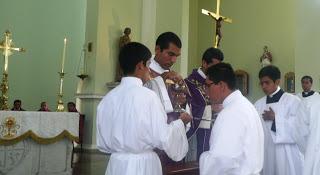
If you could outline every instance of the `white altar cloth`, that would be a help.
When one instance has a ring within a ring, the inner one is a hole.
[[[72,175],[71,161],[73,145],[73,141],[78,141],[79,121],[79,113],[55,112],[41,112],[19,111],[0,111],[0,174],[13,175]],[[8,129],[10,126],[11,137],[8,137],[9,130]],[[11,122],[15,120],[15,124]]]

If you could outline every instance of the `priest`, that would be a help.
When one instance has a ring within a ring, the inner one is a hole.
[[[159,98],[154,92],[147,88],[143,87],[143,83],[150,76],[148,67],[151,55],[149,49],[140,43],[133,42],[124,46],[121,50],[119,56],[120,65],[123,71],[124,75],[119,86],[110,91],[102,100],[98,106],[97,111],[97,146],[100,151],[111,154],[107,169],[105,174],[112,175],[162,175],[162,170],[159,158],[153,150],[157,148],[165,151],[170,158],[176,161],[181,160],[186,154],[188,150],[188,144],[185,132],[185,124],[191,121],[191,117],[183,112],[178,119],[167,125],[167,117]]]
[[[194,68],[192,72],[185,80],[186,83],[190,92],[190,98],[193,120],[190,129],[187,134],[189,138],[190,137],[196,134],[197,146],[197,158],[198,160],[202,152],[209,150],[209,142],[211,130],[212,123],[214,119],[212,109],[219,109],[220,105],[221,104],[210,104],[209,96],[205,92],[205,87],[206,73],[208,68],[213,65],[220,63],[224,59],[224,55],[220,50],[216,48],[210,47],[203,54],[202,59],[202,63],[201,67],[195,69]],[[211,105],[215,106],[211,109]]]
[[[235,89],[236,80],[234,72],[230,64],[223,63],[219,63],[208,68],[207,73],[207,78],[205,83],[207,87],[207,91],[211,100],[215,103],[222,103],[223,107],[222,111],[218,115],[211,132],[210,145],[210,150],[201,154],[200,161],[200,175],[258,175],[262,169],[263,161],[263,145],[264,136],[261,121],[257,112],[253,105],[242,95],[240,91]]]
[[[281,74],[280,70],[276,66],[270,65],[261,69],[259,73],[260,84],[263,91],[266,95],[257,101],[255,105],[263,121],[265,140],[265,149],[264,160],[263,175],[298,175],[302,174],[303,158],[297,144],[295,137],[295,132],[296,128],[295,122],[299,116],[297,116],[297,109],[300,103],[300,99],[294,95],[284,92],[279,86]]]
[[[179,118],[180,112],[175,108],[177,105],[176,97],[178,92],[182,96],[181,101],[181,107],[186,111],[185,115],[191,114],[186,98],[189,94],[182,76],[170,69],[174,65],[181,53],[181,48],[182,46],[180,38],[173,32],[164,32],[158,36],[155,46],[155,55],[151,59],[150,67],[151,75],[151,79],[145,83],[145,86],[152,90],[157,94],[160,99],[163,106],[167,114],[167,123],[174,121]],[[167,155],[162,151],[156,150],[160,158],[163,167],[166,172],[166,166],[176,164],[176,161],[173,160]],[[178,85],[185,88],[181,88],[180,92],[176,91],[175,88]],[[185,94],[183,97],[181,94]]]

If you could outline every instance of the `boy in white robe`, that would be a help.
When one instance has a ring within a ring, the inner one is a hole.
[[[262,119],[264,128],[265,140],[265,149],[264,160],[263,175],[301,175],[302,173],[303,157],[299,150],[295,137],[295,120],[299,117],[296,113],[300,102],[299,98],[291,94],[284,92],[279,86],[281,74],[280,70],[276,66],[270,65],[261,69],[259,73],[260,84],[262,89],[266,95],[257,101],[255,105]]]
[[[319,93],[312,90],[312,88],[313,80],[311,76],[306,75],[301,78],[301,84],[303,91],[303,92],[297,94],[297,95],[302,101],[303,104],[304,102],[306,106],[308,106],[312,104],[313,98],[319,98],[315,96],[319,96]]]
[[[301,84],[303,91],[303,92],[297,94],[298,97],[302,100],[314,95],[319,95],[319,93],[312,90],[312,88],[313,80],[311,76],[306,75],[301,78]]]
[[[162,175],[162,170],[159,158],[153,150],[157,148],[165,151],[170,158],[177,161],[182,159],[186,154],[188,150],[188,144],[185,132],[185,124],[191,121],[191,117],[185,113],[180,114],[179,119],[168,124],[166,114],[157,95],[149,89],[143,86],[143,82],[150,76],[149,67],[151,54],[148,48],[139,43],[133,42],[124,46],[121,50],[119,56],[120,65],[123,71],[124,75],[119,86],[110,91],[102,100],[98,106],[97,113],[97,146],[100,151],[111,154],[106,173],[108,175]]]
[[[297,121],[297,141],[300,149],[303,154],[304,152],[304,158],[303,175],[316,175],[320,174],[320,111],[319,113],[320,105],[320,95],[314,96],[313,94],[312,98],[308,99],[308,103],[301,103],[298,110],[298,115],[299,117]]]
[[[210,143],[210,150],[201,154],[200,159],[200,175],[258,175],[262,169],[263,163],[263,145],[264,138],[262,125],[258,113],[252,104],[243,96],[239,90],[235,90],[235,82],[236,80],[234,72],[230,64],[220,63],[208,68],[207,73],[206,85],[208,94],[213,103],[223,104],[223,109],[218,115],[211,132]]]

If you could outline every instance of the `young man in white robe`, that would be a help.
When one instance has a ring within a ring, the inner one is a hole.
[[[320,111],[319,113],[320,105],[320,96],[318,95],[311,99],[309,105],[302,103],[298,109],[299,119],[297,123],[297,138],[299,147],[302,153],[304,153],[304,158],[303,175],[316,175],[320,174]]]
[[[302,175],[303,157],[296,142],[295,135],[296,126],[295,122],[297,119],[297,109],[300,103],[300,100],[297,96],[284,92],[279,86],[281,74],[280,70],[276,66],[270,65],[261,69],[259,73],[260,84],[263,91],[266,95],[260,99],[255,103],[255,106],[262,119],[263,123],[265,139],[265,149],[264,160],[263,175]]]
[[[210,139],[210,150],[201,154],[200,161],[200,175],[258,175],[261,171],[263,163],[264,138],[262,124],[257,111],[253,105],[243,96],[239,90],[235,90],[236,78],[233,70],[230,64],[220,63],[208,68],[207,73],[207,78],[205,83],[207,87],[207,92],[213,103],[223,104],[223,108],[218,115],[214,125],[213,126]]]
[[[311,99],[315,98],[319,98],[315,96],[319,96],[319,93],[312,90],[312,88],[313,80],[311,76],[306,75],[301,78],[301,84],[303,91],[303,92],[297,94],[297,95],[302,101],[302,103],[305,103],[308,107],[312,102],[313,100]]]
[[[102,100],[98,106],[97,113],[97,146],[100,151],[107,153],[111,153],[111,155],[105,175],[162,175],[162,170],[159,157],[153,150],[157,148],[165,151],[170,158],[177,161],[181,160],[186,154],[188,150],[188,144],[185,132],[185,124],[191,121],[191,117],[185,113],[180,114],[179,119],[168,124],[166,114],[160,101],[156,94],[149,89],[143,86],[143,82],[150,76],[148,67],[151,55],[149,49],[140,43],[133,42],[124,46],[121,50],[119,56],[120,65],[123,71],[124,75],[119,86],[110,91]]]

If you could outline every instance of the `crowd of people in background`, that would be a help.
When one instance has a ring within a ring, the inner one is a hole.
[[[22,101],[20,99],[16,99],[15,101],[14,99],[13,108],[12,106],[11,111],[27,111],[23,108],[22,107]],[[40,103],[40,109],[36,110],[38,111],[43,112],[51,112],[51,110],[50,110],[48,105],[47,102],[44,101]],[[65,112],[78,112],[78,110],[76,108],[76,104],[73,102],[68,102],[67,105],[67,111]]]

